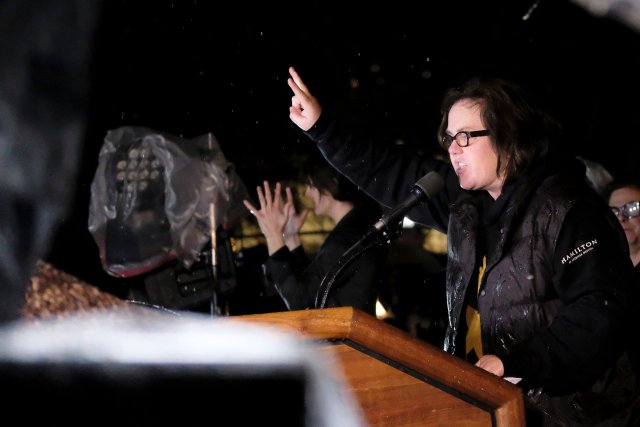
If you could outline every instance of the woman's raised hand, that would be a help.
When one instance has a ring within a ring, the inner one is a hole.
[[[289,67],[289,72],[291,76],[287,81],[294,94],[292,100],[290,108],[290,119],[304,131],[309,130],[316,122],[320,116],[322,109],[318,101],[309,91],[309,90],[293,67]]]

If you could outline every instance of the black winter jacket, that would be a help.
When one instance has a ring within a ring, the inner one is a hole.
[[[498,215],[497,239],[487,253],[487,266],[478,297],[484,354],[495,354],[504,362],[505,376],[522,378],[521,386],[528,391],[531,403],[560,419],[584,422],[605,418],[622,409],[637,392],[635,374],[626,376],[631,383],[628,396],[601,397],[605,407],[576,408],[583,393],[593,397],[591,389],[625,352],[628,336],[627,329],[633,303],[633,274],[626,241],[618,222],[602,199],[586,185],[582,164],[569,160],[559,165],[550,159],[543,162],[525,178],[504,188],[502,197],[495,201],[503,206]],[[449,323],[444,349],[460,356],[464,346],[464,333],[460,333],[462,316],[470,281],[477,266],[476,241],[487,213],[486,193],[462,190],[456,175],[448,163],[431,158],[422,158],[397,146],[382,144],[346,131],[324,114],[308,133],[331,164],[380,202],[389,207],[397,205],[407,197],[415,182],[430,171],[438,171],[445,180],[445,190],[408,214],[412,220],[448,234],[447,291]]]

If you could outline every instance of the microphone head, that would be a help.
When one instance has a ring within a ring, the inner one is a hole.
[[[444,188],[444,181],[442,177],[435,171],[431,171],[418,180],[415,184],[415,187],[419,188],[429,199],[439,192]]]

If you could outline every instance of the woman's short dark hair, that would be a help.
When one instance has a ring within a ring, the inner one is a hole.
[[[517,84],[503,79],[475,77],[460,87],[450,89],[444,96],[441,106],[442,119],[438,131],[438,137],[441,142],[448,126],[448,114],[453,105],[459,101],[466,99],[477,102],[481,109],[482,119],[486,129],[490,131],[498,156],[497,173],[504,171],[506,184],[527,173],[534,163],[549,151],[552,138],[561,131],[559,124],[537,106]]]

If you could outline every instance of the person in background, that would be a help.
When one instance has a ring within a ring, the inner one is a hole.
[[[640,282],[640,184],[629,181],[614,180],[608,187],[608,203],[620,222],[624,230],[629,247],[631,260],[635,268],[636,274]]]
[[[495,78],[475,78],[447,92],[441,104],[442,116],[437,136],[450,161],[416,155],[405,147],[383,142],[364,132],[354,132],[330,112],[324,111],[296,71],[290,67],[289,87],[294,91],[288,117],[314,141],[329,163],[386,207],[396,206],[406,199],[415,183],[428,172],[437,171],[445,181],[444,190],[409,212],[409,218],[419,224],[444,232],[448,238],[446,289],[449,322],[443,348],[489,372],[518,384],[524,390],[529,425],[590,425],[599,421],[617,425],[635,415],[628,413],[638,394],[637,376],[629,362],[629,323],[634,308],[632,298],[633,269],[623,231],[605,201],[586,183],[584,163],[561,152],[555,143],[560,135],[560,126],[530,100],[523,90],[512,82]]]
[[[246,199],[244,204],[256,218],[267,243],[269,257],[265,264],[267,273],[289,310],[315,308],[316,295],[323,280],[345,252],[368,231],[379,217],[381,212],[380,206],[359,190],[349,181],[326,164],[320,157],[317,162],[310,161],[306,172],[308,184],[305,195],[313,202],[315,215],[328,215],[335,225],[324,241],[315,257],[309,259],[301,243],[300,231],[309,212],[306,208],[298,213],[295,207],[291,188],[285,188],[286,199],[282,197],[281,183],[276,183],[273,193],[268,182],[264,181],[264,189],[257,187],[259,208]],[[385,277],[384,269],[387,251],[383,246],[378,245],[366,251],[338,275],[328,295],[326,307],[350,306],[374,315],[377,297]]]

